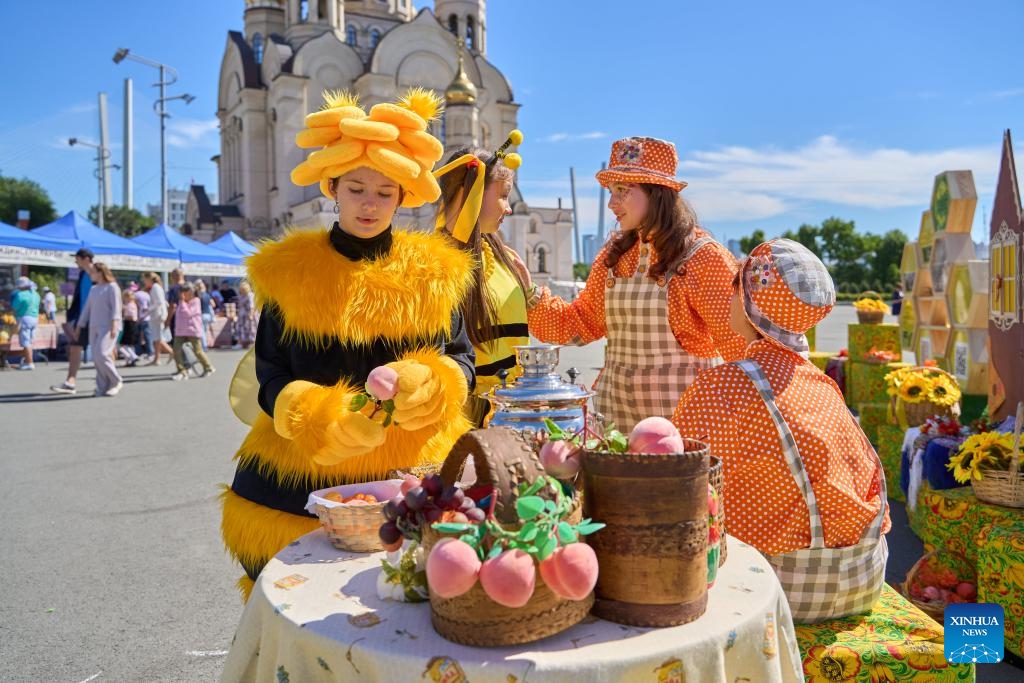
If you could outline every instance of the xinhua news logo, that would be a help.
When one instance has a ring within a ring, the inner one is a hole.
[[[945,657],[949,663],[998,663],[1004,659],[1004,611],[1002,605],[987,603],[970,604],[966,603],[952,603],[946,606],[944,614],[945,641]]]

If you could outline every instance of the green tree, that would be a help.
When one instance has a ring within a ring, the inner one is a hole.
[[[822,248],[819,242],[820,229],[816,226],[802,224],[795,233],[788,230],[783,233],[782,237],[798,242],[807,248],[820,258],[822,257]]]
[[[874,277],[880,281],[886,292],[894,290],[900,279],[899,267],[901,263],[904,246],[908,239],[906,235],[900,230],[890,230],[878,239],[878,243],[870,260]]]
[[[591,264],[579,262],[573,264],[573,273],[574,279],[585,281],[589,276],[591,269]]]
[[[757,246],[765,241],[765,235],[764,231],[760,229],[756,229],[751,236],[740,238],[740,248],[744,254],[748,254]]]
[[[29,228],[36,227],[53,222],[57,217],[52,201],[46,191],[37,183],[26,178],[17,179],[0,175],[0,221],[13,225],[17,223],[17,214],[19,210],[26,210],[30,211]]]
[[[104,207],[104,228],[109,231],[127,237],[132,237],[140,234],[155,226],[154,220],[135,209],[116,205]],[[96,225],[98,219],[98,207],[94,204],[88,211],[88,220]]]
[[[873,237],[857,234],[854,221],[844,221],[834,216],[822,222],[820,230],[823,258],[835,282],[860,283],[870,279],[870,268],[865,258],[871,250],[868,238]]]

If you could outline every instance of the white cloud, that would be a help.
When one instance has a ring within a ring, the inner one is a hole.
[[[609,134],[599,131],[589,131],[591,132],[577,133],[557,132],[538,138],[539,142],[554,143],[568,142],[584,140],[592,140],[605,138]]]
[[[935,175],[946,170],[973,169],[979,198],[993,192],[1000,151],[998,146],[954,148],[942,150],[914,151],[897,148],[856,148],[834,136],[821,136],[800,147],[788,149],[772,147],[758,148],[734,146],[692,152],[681,162],[679,175],[690,183],[683,194],[692,204],[704,224],[725,221],[753,221],[781,216],[821,204],[878,210],[925,207],[929,200]],[[523,178],[518,181],[528,203],[534,206],[556,206],[559,195],[567,208],[572,202],[567,172],[563,178],[533,179]],[[598,186],[592,174],[576,174],[581,229],[597,224]],[[611,216],[606,210],[606,230]]]
[[[797,149],[730,147],[709,151],[695,151],[681,165],[680,174],[691,183],[687,193],[704,219],[731,220],[737,213],[751,219],[777,215],[800,203],[820,202],[875,209],[888,209],[926,204],[930,195],[934,176],[945,170],[980,169],[986,172],[998,166],[998,146],[915,152],[898,148],[854,149],[832,136],[822,136]]]
[[[167,145],[181,148],[201,146],[214,143],[212,140],[206,140],[207,136],[217,133],[219,125],[218,119],[201,120],[189,119],[172,120],[168,125],[167,138]]]

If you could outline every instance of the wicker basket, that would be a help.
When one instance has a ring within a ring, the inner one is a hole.
[[[893,413],[901,429],[907,429],[921,425],[929,418],[934,416],[959,418],[960,413],[960,407],[958,402],[948,406],[939,405],[926,400],[916,403],[910,403],[905,401],[897,395],[893,397]],[[933,366],[915,366],[911,371],[947,375],[953,382],[958,384],[955,377],[943,369]]]
[[[445,639],[465,645],[491,647],[529,643],[563,631],[582,621],[590,611],[594,600],[593,592],[581,601],[566,600],[555,595],[538,576],[533,594],[527,604],[518,608],[505,607],[491,600],[478,582],[465,594],[452,598],[441,598],[431,591],[430,598],[432,623],[436,631]],[[457,479],[466,459],[472,456],[478,484],[488,483],[495,488],[497,498],[494,509],[494,518],[508,529],[515,529],[520,522],[515,505],[518,485],[523,482],[531,482],[544,473],[537,454],[526,437],[508,428],[497,427],[468,432],[457,441],[442,466],[441,475],[445,485],[453,484]],[[429,526],[422,530],[423,545],[428,553],[441,536]],[[581,511],[578,501],[567,521],[574,523],[580,520]]]
[[[715,489],[717,493],[719,502],[716,519],[720,533],[720,552],[718,566],[720,567],[724,565],[727,555],[727,541],[725,519],[725,510],[723,494],[724,490],[724,484],[723,465],[721,459],[713,455],[709,457],[710,462],[709,471],[709,482]]]
[[[1024,508],[1024,474],[1020,470],[1021,424],[1024,419],[1024,402],[1019,402],[1017,407],[1013,441],[1013,450],[1008,471],[989,469],[982,469],[982,479],[976,480],[972,478],[971,483],[975,496],[985,502],[1015,508]]]
[[[339,550],[365,553],[381,551],[383,547],[379,535],[379,530],[383,520],[382,513],[384,503],[399,494],[402,480],[388,480],[382,481],[343,485],[315,491],[310,494],[306,509],[315,514],[319,519],[332,545]],[[323,496],[332,492],[337,492],[347,498],[359,493],[372,494],[379,502],[375,504],[363,505],[350,505],[329,500]]]
[[[884,318],[884,311],[862,310],[855,308],[859,323],[864,324],[881,324]],[[861,298],[874,298],[885,303],[883,297],[877,292],[870,290],[862,293]]]
[[[947,550],[934,550],[923,555],[911,568],[908,572],[905,580],[900,586],[900,592],[913,604],[941,624],[944,618],[944,612],[947,602],[940,600],[925,600],[914,595],[911,591],[916,587],[924,587],[919,585],[921,581],[918,575],[923,571],[926,566],[938,566],[950,568],[955,574],[958,580],[976,583],[976,571],[970,562],[961,554]]]

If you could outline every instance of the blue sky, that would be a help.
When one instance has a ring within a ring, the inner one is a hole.
[[[896,227],[914,237],[936,174],[945,170],[972,169],[979,194],[975,239],[987,235],[985,213],[991,208],[1003,129],[1024,137],[1024,73],[1018,45],[1024,5],[1020,0],[977,0],[973,3],[910,0],[843,3],[798,0],[772,3],[748,0],[718,3],[666,0],[630,3],[523,0],[491,0],[488,4],[488,59],[505,73],[521,106],[519,122],[525,136],[519,184],[528,201],[541,206],[570,201],[569,168],[575,168],[581,229],[596,230],[598,187],[593,177],[617,137],[646,134],[675,141],[681,156],[680,175],[691,184],[684,192],[705,224],[719,239],[738,238],[760,228],[770,235],[835,216],[855,221],[859,229],[877,234]],[[194,103],[168,102],[168,170],[170,187],[185,187],[193,180],[216,192],[216,172],[210,157],[219,152],[215,113],[217,79],[228,31],[243,29],[244,0],[148,2],[63,0],[42,6],[23,2],[0,2],[8,65],[0,76],[0,174],[35,179],[50,193],[60,214],[72,208],[83,213],[96,201],[94,150],[66,145],[70,136],[98,142],[97,92],[107,92],[113,162],[121,163],[123,78],[135,79],[135,206],[159,201],[159,122],[154,112],[157,70],[134,62],[112,63],[112,55],[119,46],[177,68],[180,81],[168,93],[196,95]],[[114,203],[121,203],[121,175],[113,171]],[[416,8],[433,7],[433,0],[416,0]]]

